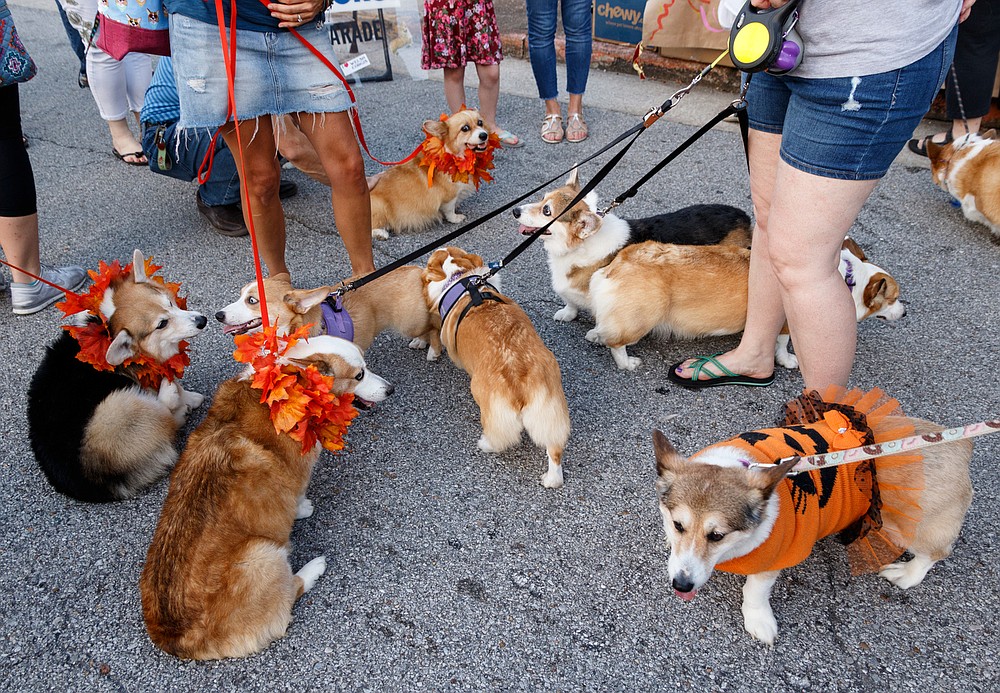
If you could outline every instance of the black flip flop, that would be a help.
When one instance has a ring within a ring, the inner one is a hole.
[[[688,378],[680,376],[676,372],[688,359],[672,365],[668,372],[668,380],[689,389],[699,389],[727,385],[737,385],[762,387],[771,385],[774,381],[774,374],[764,378],[760,378],[738,374],[731,371],[712,356],[704,356],[691,359],[692,376]],[[718,373],[706,371],[707,379],[700,379],[701,374],[706,365],[711,365]]]
[[[121,153],[116,149],[112,148],[113,155],[119,160],[129,165],[138,166],[147,166],[149,161],[127,161],[125,157],[132,157],[137,158],[146,156],[143,151]]]
[[[918,139],[916,138],[908,140],[907,146],[910,151],[920,156],[927,157],[927,142],[932,140],[933,135]],[[953,141],[953,136],[951,130],[946,132],[944,141],[940,143],[936,142],[934,143],[943,146]]]

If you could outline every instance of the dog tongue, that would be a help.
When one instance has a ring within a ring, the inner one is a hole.
[[[523,235],[529,235],[537,231],[537,227],[531,227],[521,224],[519,227],[519,233]]]
[[[697,590],[693,590],[688,592],[682,592],[675,589],[675,594],[680,598],[685,601],[692,601],[695,597],[697,593]]]

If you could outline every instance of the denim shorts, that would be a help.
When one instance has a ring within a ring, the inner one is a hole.
[[[758,73],[753,75],[747,94],[747,105],[750,127],[763,132],[781,135],[780,157],[792,167],[822,177],[850,180],[874,180],[882,177],[913,133],[943,83],[952,59],[958,27],[923,59],[896,70],[858,77],[812,79]]]
[[[260,116],[294,113],[345,112],[351,105],[350,97],[340,79],[288,31],[264,32],[237,29],[235,94],[238,118],[242,121]],[[173,63],[181,107],[180,128],[215,128],[227,122],[228,85],[218,26],[178,14],[169,16]],[[300,33],[334,64],[338,66],[338,59],[324,28],[317,29],[314,21],[300,28]]]

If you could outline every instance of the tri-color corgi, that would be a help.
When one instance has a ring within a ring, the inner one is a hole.
[[[99,330],[107,346],[101,353],[93,353],[93,344],[81,360],[81,343],[66,330],[47,350],[29,385],[27,414],[31,444],[38,463],[54,489],[73,498],[90,502],[104,502],[131,498],[165,475],[176,462],[175,435],[191,410],[201,405],[203,395],[182,389],[178,379],[145,380],[142,360],[149,360],[156,368],[179,354],[182,342],[199,334],[208,322],[204,315],[178,307],[175,295],[159,277],[148,278],[142,254],[135,250],[131,270],[111,280],[103,294],[99,315],[83,312],[70,317],[78,328]],[[84,359],[101,358],[101,370]]]
[[[779,631],[768,598],[781,570],[805,561],[817,540],[837,533],[845,543],[861,547],[854,555],[861,562],[853,568],[875,570],[902,590],[920,583],[934,563],[950,555],[972,497],[969,467],[973,444],[967,439],[936,445],[906,456],[894,455],[844,465],[823,467],[788,476],[798,456],[872,445],[914,434],[933,437],[944,428],[926,421],[899,416],[878,417],[875,409],[885,406],[878,394],[853,392],[839,400],[853,404],[826,407],[815,393],[799,398],[807,415],[792,416],[779,427],[746,433],[708,447],[688,458],[680,455],[660,431],[653,432],[659,508],[670,549],[669,578],[676,595],[690,602],[716,569],[746,576],[742,606],[745,628],[756,639],[772,645]],[[905,548],[914,555],[909,562],[894,562]]]
[[[325,286],[314,289],[294,289],[287,272],[263,279],[269,315],[281,334],[286,334],[311,323],[310,336],[325,334],[349,339],[366,352],[378,334],[388,328],[410,339],[409,347],[415,349],[428,348],[427,360],[437,360],[442,350],[437,328],[423,298],[423,267],[408,265],[399,268],[376,280],[344,294],[339,306],[331,295],[337,286]],[[255,281],[247,284],[241,290],[239,299],[217,312],[214,317],[222,323],[225,334],[242,334],[259,328],[262,323],[258,287]]]
[[[487,269],[481,257],[454,247],[436,250],[430,257],[424,275],[427,307],[440,316],[442,341],[452,361],[470,375],[472,394],[479,408],[483,433],[477,446],[485,452],[500,452],[519,442],[524,429],[536,445],[547,450],[547,469],[540,482],[547,488],[560,488],[563,484],[562,457],[570,432],[570,420],[559,367],[554,356],[541,340],[528,317],[521,308],[492,285],[478,281]]]
[[[289,566],[290,536],[294,520],[311,516],[314,507],[304,496],[320,446],[304,452],[300,442],[276,431],[260,391],[251,387],[253,369],[221,384],[205,419],[191,435],[175,469],[140,580],[143,615],[152,641],[166,652],[185,659],[215,659],[251,655],[284,635],[290,623],[292,606],[326,570],[325,557],[314,558],[294,574]],[[303,366],[312,365],[332,380],[331,390],[337,394],[353,393],[356,405],[383,401],[393,391],[390,384],[367,369],[360,348],[337,337],[319,336],[294,344],[286,355],[289,361]]]
[[[974,133],[965,135],[943,145],[927,140],[927,154],[931,162],[932,178],[935,183],[961,203],[962,211],[968,220],[986,225],[995,235],[1000,236],[1000,143],[993,129],[981,135]]]
[[[390,230],[399,233],[423,230],[442,220],[455,224],[465,221],[465,216],[456,211],[457,204],[475,191],[473,184],[454,180],[451,173],[430,167],[423,167],[415,160],[389,168],[383,172],[369,178],[373,238],[388,239]],[[490,152],[490,136],[477,109],[463,109],[442,120],[426,120],[422,125],[424,133],[439,140],[443,148],[440,156],[462,159],[470,152],[471,156],[486,155]]]
[[[546,194],[541,201],[516,207],[512,213],[520,223],[519,232],[527,235],[553,221],[541,238],[547,255],[553,289],[563,299],[565,306],[554,314],[554,320],[565,322],[574,320],[581,309],[592,310],[591,281],[594,273],[610,264],[625,246],[649,241],[686,245],[727,245],[749,249],[751,236],[750,218],[745,212],[729,205],[715,204],[692,205],[669,213],[638,219],[623,219],[610,212],[601,216],[598,212],[596,193],[592,192],[582,201],[567,210],[569,204],[578,194],[581,187],[578,172],[574,169],[563,186]]]

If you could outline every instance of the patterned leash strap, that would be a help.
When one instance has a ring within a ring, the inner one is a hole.
[[[837,466],[916,450],[936,445],[1000,432],[1000,418],[994,418],[986,421],[948,429],[939,432],[922,434],[890,441],[822,454],[784,458],[779,463],[794,459],[798,460],[789,472],[789,476],[811,470],[815,468]],[[758,463],[751,463],[749,468],[769,466]]]

